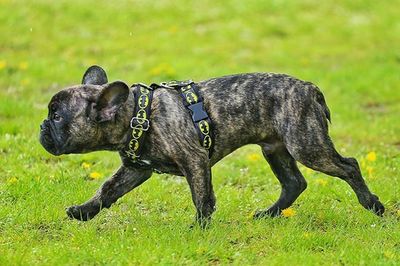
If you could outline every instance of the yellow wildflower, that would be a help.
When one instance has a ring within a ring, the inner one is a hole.
[[[318,180],[317,178],[315,182],[317,182],[315,183],[322,186],[326,186],[328,182],[326,179],[318,178]]]
[[[369,152],[366,156],[367,161],[371,161],[369,162],[375,161],[377,156],[376,157],[376,153],[372,151],[373,152]]]
[[[26,70],[28,67],[28,62],[23,61],[25,62],[21,62],[18,64],[18,68],[21,70]]]
[[[294,210],[292,208],[288,208],[283,210],[282,211],[282,215],[285,217],[291,217],[295,215],[296,214]]]
[[[384,257],[389,258],[387,259],[391,259],[395,258],[395,254],[393,252],[389,251],[385,251],[384,253]]]
[[[8,179],[7,182],[9,184],[16,184],[14,183],[18,182],[18,179],[16,177],[12,177]]]
[[[88,169],[92,166],[88,163],[84,162],[81,164],[82,168],[87,169]]]
[[[255,212],[249,212],[249,215],[248,213],[247,218],[252,219],[254,218]]]
[[[96,172],[93,172],[89,174],[89,178],[93,180],[95,180],[101,178],[102,175],[100,173]]]
[[[308,232],[304,232],[303,235],[304,238],[310,238],[311,234]]]
[[[400,210],[396,210],[398,211],[396,212],[398,217],[400,217]]]
[[[0,60],[0,70],[4,69],[5,67],[6,69],[7,63],[5,60]]]
[[[257,161],[261,159],[261,156],[258,154],[255,153],[248,155],[247,158],[249,161]]]

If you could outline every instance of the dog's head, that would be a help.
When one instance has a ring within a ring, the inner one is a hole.
[[[109,149],[119,141],[127,124],[129,124],[129,115],[127,111],[127,101],[130,94],[129,87],[124,83],[119,81],[108,83],[107,76],[104,70],[98,66],[92,66],[85,73],[82,80],[82,84],[64,89],[53,96],[48,106],[48,117],[43,122],[40,127],[40,142],[45,149],[52,154],[57,155],[72,153],[82,153],[96,150]],[[117,123],[123,121],[123,123]]]

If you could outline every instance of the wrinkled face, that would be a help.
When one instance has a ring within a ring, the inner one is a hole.
[[[51,100],[48,106],[48,116],[41,125],[40,138],[40,142],[45,149],[52,154],[57,155],[71,153],[81,153],[93,149],[93,144],[98,138],[97,134],[99,125],[95,122],[94,109],[94,99],[99,90],[98,86],[90,85],[84,85],[63,90],[56,94]]]
[[[51,154],[56,155],[75,153],[82,153],[102,149],[106,144],[104,138],[104,129],[110,126],[114,119],[117,112],[126,101],[129,94],[129,88],[125,83],[116,81],[107,85],[107,78],[104,70],[97,66],[93,66],[86,71],[81,85],[71,87],[63,90],[54,95],[48,106],[48,117],[43,122],[40,127],[40,142],[45,149]]]

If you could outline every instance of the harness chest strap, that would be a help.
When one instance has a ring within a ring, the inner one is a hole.
[[[130,122],[130,127],[132,130],[130,139],[125,148],[124,152],[133,162],[137,162],[143,147],[146,134],[150,127],[150,122],[149,120],[151,112],[151,104],[153,96],[153,89],[142,84],[133,85],[137,88],[133,90],[134,94],[135,102],[135,108],[134,115]]]
[[[189,111],[199,137],[200,143],[208,152],[211,158],[213,143],[211,134],[212,130],[212,122],[208,114],[205,110],[202,97],[195,83],[191,81],[191,83],[184,86],[180,86],[179,90],[185,106]]]
[[[210,118],[204,108],[203,101],[201,96],[194,82],[190,81],[186,82],[162,83],[161,85],[153,84],[149,87],[141,83],[133,85],[134,89],[135,107],[134,115],[130,122],[130,126],[132,130],[130,139],[126,145],[124,152],[129,159],[134,163],[140,163],[139,158],[144,144],[146,133],[150,128],[150,123],[151,105],[153,97],[153,91],[158,88],[178,89],[182,98],[184,106],[189,110],[193,122],[199,137],[200,144],[208,151],[210,158],[211,156],[213,143],[212,138],[212,123]]]

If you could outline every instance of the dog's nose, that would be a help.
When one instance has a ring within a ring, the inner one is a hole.
[[[47,120],[45,120],[41,123],[40,127],[41,131],[45,129],[45,124]]]

